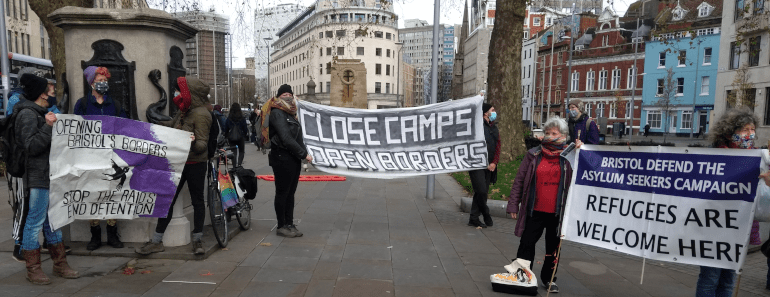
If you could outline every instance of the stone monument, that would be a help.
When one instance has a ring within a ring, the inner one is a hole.
[[[83,70],[90,65],[107,67],[112,74],[109,93],[133,119],[147,122],[146,111],[149,105],[163,98],[162,93],[166,93],[168,98],[172,98],[177,77],[185,75],[182,49],[186,47],[186,40],[194,37],[199,30],[163,11],[146,8],[130,9],[113,9],[64,7],[48,15],[52,22],[64,31],[66,70],[69,87],[69,110],[72,111],[76,101],[90,91],[84,81]],[[184,187],[174,207],[174,217],[165,234],[164,241],[165,246],[187,245],[190,241],[192,214],[189,191]],[[141,218],[132,220],[120,220],[118,224],[121,240],[128,242],[147,242],[158,220],[154,218]],[[88,221],[75,221],[70,226],[71,241],[89,241]],[[158,80],[158,72],[166,80],[168,89],[164,90]],[[169,107],[160,106],[159,110],[167,115]]]
[[[330,106],[364,109],[368,109],[367,86],[366,75],[367,73],[365,65],[358,59],[335,59],[332,66],[331,75]]]

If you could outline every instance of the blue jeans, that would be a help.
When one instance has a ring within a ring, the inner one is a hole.
[[[736,274],[734,270],[702,266],[701,267],[696,289],[696,297],[731,297],[735,283]]]
[[[30,188],[30,194],[28,216],[24,228],[22,243],[22,250],[35,250],[40,248],[38,240],[38,234],[43,230],[47,242],[52,245],[57,244],[62,242],[62,235],[61,230],[51,231],[47,213],[49,202],[49,190],[41,188]]]

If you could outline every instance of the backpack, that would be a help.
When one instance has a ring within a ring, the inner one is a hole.
[[[245,139],[242,131],[241,131],[239,123],[234,123],[236,122],[230,121],[233,123],[233,127],[231,128],[227,137],[228,142],[232,145],[234,145],[244,140]]]
[[[213,120],[212,121],[209,134],[208,143],[208,158],[211,159],[214,155],[218,146],[218,139],[220,135],[220,129],[219,124],[213,112],[210,112]]]
[[[253,200],[256,196],[258,189],[257,181],[255,172],[253,170],[240,167],[235,169],[235,174],[238,178],[240,188],[244,190],[243,197],[248,200]]]
[[[2,160],[5,164],[7,173],[14,177],[23,177],[25,171],[26,159],[26,153],[22,146],[19,146],[15,133],[15,122],[18,114],[23,110],[29,108],[20,108],[9,117],[7,117],[0,121],[0,129],[2,137],[0,140],[0,154],[2,154]]]
[[[270,144],[269,131],[269,118],[271,109],[269,103],[267,103],[262,106],[262,110],[261,115],[257,120],[258,128],[258,133],[256,136],[256,145],[261,148],[265,149],[269,148]]]

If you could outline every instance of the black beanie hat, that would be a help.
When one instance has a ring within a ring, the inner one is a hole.
[[[284,84],[279,87],[276,97],[280,97],[282,94],[287,93],[294,95],[290,85]]]
[[[23,87],[23,90],[27,99],[33,101],[37,100],[40,95],[47,91],[48,86],[48,82],[46,79],[37,76],[33,74],[24,74],[20,79],[20,83]]]
[[[493,106],[492,105],[487,103],[483,103],[482,108],[482,112],[485,113],[489,111]]]

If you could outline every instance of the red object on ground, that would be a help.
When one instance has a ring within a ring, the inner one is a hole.
[[[345,181],[346,177],[342,176],[322,175],[300,175],[299,181],[317,182],[322,181]],[[275,179],[274,175],[259,175],[255,178],[270,181],[274,181]]]

